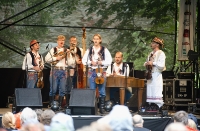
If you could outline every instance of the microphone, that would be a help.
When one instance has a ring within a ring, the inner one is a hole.
[[[47,50],[49,46],[49,43],[46,47]]]
[[[91,41],[89,42],[93,44],[94,43],[93,40],[89,40]]]

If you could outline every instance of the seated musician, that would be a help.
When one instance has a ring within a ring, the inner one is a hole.
[[[106,79],[106,67],[110,65],[112,61],[112,58],[110,53],[109,50],[101,45],[102,41],[101,37],[99,34],[95,34],[93,37],[93,39],[94,45],[88,49],[87,50],[84,55],[82,61],[83,64],[89,66],[88,76],[88,80],[90,89],[96,89],[97,86],[99,91],[100,96],[99,100],[100,106],[100,113],[103,114],[104,112],[104,108],[106,92],[105,93]]]
[[[107,74],[107,76],[115,76],[113,77],[117,76],[115,77],[120,76],[124,76],[129,77],[129,65],[123,62],[123,53],[121,52],[117,52],[115,55],[115,63],[108,67],[106,72]],[[110,88],[110,99],[114,99],[116,103],[117,102],[119,101],[119,88]],[[125,101],[128,101],[128,98],[129,100],[132,94],[132,89],[131,87],[127,87],[126,90],[126,96]]]

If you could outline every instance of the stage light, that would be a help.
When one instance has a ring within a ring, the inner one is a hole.
[[[167,117],[168,115],[168,110],[162,110],[161,113],[162,118],[163,117]]]
[[[110,112],[111,111],[113,106],[114,106],[114,102],[111,100],[109,100],[105,102],[105,106],[103,107],[105,107],[105,111]]]
[[[53,101],[51,104],[51,108],[54,112],[55,111],[59,110],[59,103],[57,101]]]
[[[66,111],[66,114],[71,115],[71,109],[67,107],[65,111]]]

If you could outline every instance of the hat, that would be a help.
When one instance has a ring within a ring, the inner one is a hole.
[[[37,43],[39,44],[40,43],[36,40],[32,40],[30,43],[30,47]]]
[[[154,42],[162,46],[164,45],[164,40],[157,37],[156,37],[151,41]]]

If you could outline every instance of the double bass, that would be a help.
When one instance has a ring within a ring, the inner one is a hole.
[[[82,64],[77,64],[77,88],[85,88],[86,82],[84,78],[84,65]],[[82,28],[83,32],[82,38],[82,42],[83,54],[85,53],[86,45],[85,41],[86,37],[86,29],[84,28]]]

